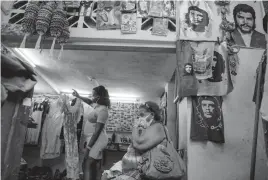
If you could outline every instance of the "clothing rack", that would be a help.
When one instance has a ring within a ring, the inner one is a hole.
[[[258,73],[256,82],[257,82],[256,98],[255,113],[255,118],[253,135],[252,150],[251,155],[251,159],[250,176],[250,180],[255,180],[255,176],[256,160],[257,144],[258,136],[258,132],[260,116],[260,108],[261,104],[260,97],[261,90],[260,85],[261,87],[261,80],[263,75],[261,69],[263,61],[261,61],[260,60],[258,68],[259,67],[257,74]],[[266,33],[266,42],[267,40],[266,48],[266,52],[268,48],[268,36]],[[268,59],[268,53],[267,51],[266,55],[267,61]]]
[[[60,97],[60,95],[50,94],[35,94],[34,93],[33,98],[43,98],[56,99]]]

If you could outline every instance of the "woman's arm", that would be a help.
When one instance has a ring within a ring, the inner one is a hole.
[[[78,96],[77,98],[81,99],[82,101],[89,105],[91,105],[93,103],[91,99],[84,97]]]
[[[77,91],[73,89],[74,93],[73,91],[73,96],[75,96],[75,97],[80,99],[87,104],[90,105],[93,103],[91,99],[90,101],[90,99],[85,97],[81,97]]]
[[[165,133],[162,125],[158,123],[155,124],[149,127],[145,130],[142,130],[138,128],[134,128],[133,133],[132,131],[133,141],[133,147],[138,150],[143,151],[145,151],[154,147],[160,143],[162,142],[165,137]]]
[[[99,111],[97,115],[97,121],[95,131],[92,136],[89,143],[88,142],[88,147],[91,148],[92,148],[95,143],[97,140],[100,134],[103,129],[108,118],[108,111],[107,109],[103,109]]]

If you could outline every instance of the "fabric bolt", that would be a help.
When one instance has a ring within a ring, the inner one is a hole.
[[[230,75],[230,69],[229,67],[227,47],[226,43],[222,43],[219,45],[212,42],[203,42],[195,43],[187,41],[177,41],[178,75],[179,85],[179,97],[196,96],[221,96],[229,94],[233,89],[233,84]],[[211,51],[208,55],[204,55],[205,51]],[[204,67],[202,71],[202,62]],[[199,73],[203,71],[203,74]],[[209,58],[209,60],[205,59]]]
[[[108,136],[106,132],[106,123],[108,119],[108,110],[106,106],[100,105],[95,105],[94,109],[88,116],[88,121],[92,124],[92,128],[94,128],[95,130],[96,124],[97,123],[101,123],[105,124],[105,125],[99,136],[97,140],[91,149],[89,153],[89,156],[95,159],[102,159],[102,152],[108,144]],[[88,144],[93,134],[92,135],[88,135],[87,140],[87,142]]]
[[[59,138],[62,125],[63,125],[64,117],[62,110],[63,104],[63,103],[60,97],[58,99],[51,102],[50,104],[49,113],[48,113],[43,125],[42,130],[42,142],[40,151],[40,155],[41,159],[52,159],[60,156],[60,151],[61,143],[60,138]]]
[[[63,122],[64,130],[65,151],[66,157],[66,162],[67,178],[75,179],[79,179],[79,155],[78,151],[77,134],[77,124],[79,121],[83,112],[81,108],[82,104],[81,100],[80,99],[76,99],[76,101],[74,105],[72,107],[69,103],[69,99],[67,96],[63,96],[63,100],[64,124]]]
[[[196,141],[211,141],[217,143],[223,143],[225,142],[224,133],[224,127],[222,111],[222,97],[214,96],[199,96],[195,97],[192,97],[193,114],[192,118],[190,134],[191,140]]]

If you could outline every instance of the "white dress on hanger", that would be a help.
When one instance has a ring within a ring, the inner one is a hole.
[[[52,159],[60,156],[60,148],[61,146],[60,135],[62,124],[63,124],[64,116],[62,109],[63,105],[61,98],[60,98],[56,100],[52,100],[52,102],[50,102],[50,105],[49,112],[44,122],[42,130],[42,142],[41,146],[40,155],[41,159]]]

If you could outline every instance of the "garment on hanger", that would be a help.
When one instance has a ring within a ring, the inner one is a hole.
[[[80,99],[76,99],[76,102],[75,102],[72,107],[69,103],[69,99],[68,96],[64,95],[63,97],[64,107],[63,105],[64,119],[64,125],[63,123],[64,129],[64,136],[65,146],[66,162],[67,178],[75,179],[79,179],[79,155],[78,151],[77,134],[77,124],[79,121],[83,112],[82,103]]]
[[[219,45],[212,42],[199,42],[177,41],[178,69],[178,79],[180,86],[178,86],[179,90],[179,97],[196,96],[221,96],[225,95],[229,93],[233,90],[233,86],[230,75],[230,70],[228,64],[228,54],[226,42]]]
[[[44,102],[34,102],[33,107],[33,112],[31,116],[34,121],[37,125],[37,128],[33,129],[34,128],[29,128],[27,129],[26,142],[24,143],[28,144],[37,145],[38,143],[41,127],[42,117],[44,109]]]
[[[40,151],[40,155],[41,159],[52,159],[60,156],[60,152],[61,142],[59,137],[60,135],[60,131],[63,123],[64,117],[62,110],[63,104],[61,98],[59,98],[55,100],[50,100],[50,105],[49,112],[44,122],[42,129],[42,142]]]
[[[191,130],[190,134],[191,140],[198,141],[211,141],[217,143],[223,143],[225,142],[224,133],[224,127],[222,109],[222,97],[216,96],[195,96],[197,97],[192,97],[193,115],[192,114]]]

